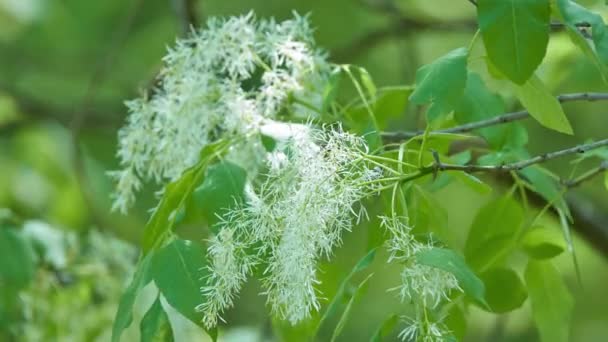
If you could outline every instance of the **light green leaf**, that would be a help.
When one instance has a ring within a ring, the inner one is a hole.
[[[463,257],[452,250],[441,248],[430,248],[419,252],[415,255],[417,263],[440,269],[453,274],[458,281],[465,294],[483,306],[487,306],[485,299],[485,286],[481,280],[469,267],[466,263]]]
[[[593,12],[570,0],[557,0],[557,9],[567,27],[569,36],[575,45],[579,46],[588,57],[592,60],[603,76],[605,81],[608,79],[608,30],[601,15]],[[587,23],[591,25],[593,47],[589,45],[586,39],[580,32],[576,25],[581,23]]]
[[[458,341],[463,341],[466,335],[467,321],[464,313],[457,305],[453,305],[453,306],[449,311],[444,321],[450,332],[451,337],[448,337],[448,342],[449,340]]]
[[[496,263],[505,258],[514,246],[515,234],[524,220],[524,212],[520,205],[512,197],[507,195],[488,203],[479,210],[469,230],[464,252],[468,263],[475,269],[479,270]]]
[[[549,203],[552,203],[554,207],[559,209],[569,218],[571,218],[571,214],[566,202],[563,198],[562,189],[560,185],[555,178],[550,175],[549,171],[537,165],[535,166],[529,167],[520,171],[519,172],[529,184],[532,190],[540,195]]]
[[[137,268],[129,285],[121,297],[115,317],[112,329],[112,342],[119,342],[123,331],[125,329],[131,324],[133,318],[132,313],[134,303],[141,289],[150,282],[151,278],[149,273],[151,254],[143,257],[138,263]]]
[[[533,75],[526,83],[521,86],[516,86],[517,95],[523,106],[527,109],[531,116],[544,126],[559,132],[567,134],[573,134],[572,128],[558,100],[550,92],[543,83],[537,76]]]
[[[544,58],[549,38],[550,0],[478,0],[477,17],[486,50],[491,61],[504,75],[517,84],[524,84],[530,77]]]
[[[200,184],[207,167],[228,145],[228,141],[220,141],[214,144],[206,145],[201,152],[199,161],[196,165],[184,172],[182,176],[177,180],[167,185],[159,204],[153,213],[145,228],[142,244],[142,248],[144,255],[161,245],[168,232],[172,230],[176,222],[178,210],[184,210],[185,203],[192,193],[196,185]]]
[[[479,275],[485,284],[486,292],[485,297],[492,312],[499,313],[505,313],[511,311],[520,307],[527,298],[527,292],[525,286],[518,275],[512,270],[508,268],[493,268]]]
[[[142,319],[140,326],[141,342],[168,342],[173,341],[173,334],[169,320],[167,315],[162,307],[159,295],[148,311],[146,313]]]
[[[352,294],[347,293],[347,289],[350,284],[351,279],[358,273],[364,270],[370,266],[374,259],[376,254],[377,248],[374,248],[367,253],[364,257],[360,259],[347,276],[342,282],[338,290],[324,312],[319,321],[315,330],[315,336],[318,336],[320,329],[327,320],[337,313],[338,308],[343,301],[352,299]]]
[[[206,259],[206,251],[203,245],[187,240],[176,239],[156,252],[152,259],[150,272],[157,286],[168,303],[188,319],[197,324],[201,324],[202,315],[195,310],[195,307],[204,300],[199,289],[203,284],[202,279],[205,273]]]
[[[574,301],[569,291],[555,267],[549,261],[538,261],[530,260],[525,271],[525,277],[532,306],[533,317],[540,334],[541,342],[565,342],[569,341],[569,333]]]
[[[604,183],[604,184],[607,190],[608,190],[608,171],[606,174],[605,172]]]
[[[522,249],[531,257],[537,259],[550,259],[562,253],[566,248],[566,243],[562,234],[557,230],[542,226],[535,226],[526,233],[522,241]]]
[[[351,312],[353,305],[364,293],[367,288],[368,281],[374,274],[370,274],[355,288],[354,293],[350,294],[350,298],[343,312],[337,325],[332,334],[331,341],[334,342],[343,330],[347,322]]]
[[[465,48],[458,48],[439,58],[433,62],[420,68],[416,74],[416,87],[410,98],[411,102],[419,105],[431,103],[427,113],[427,120],[431,122],[452,111],[459,103],[465,88],[467,76],[467,60],[468,50]]]
[[[33,247],[29,241],[22,236],[18,230],[2,226],[0,228],[0,291],[4,290],[4,286],[13,290],[19,290],[27,286],[33,279],[36,269],[36,256]]]

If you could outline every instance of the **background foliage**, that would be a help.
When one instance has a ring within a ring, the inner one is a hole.
[[[136,250],[155,199],[150,188],[127,217],[109,213],[112,184],[104,172],[115,168],[116,130],[122,125],[126,111],[121,103],[152,83],[166,49],[183,30],[184,17],[173,1],[0,0],[0,207],[11,209],[2,211],[0,238],[0,291],[0,340],[108,340],[121,292],[134,269]],[[540,260],[515,270],[506,268],[480,274],[486,284],[488,305],[496,312],[516,311],[509,314],[492,314],[470,306],[466,330],[457,313],[450,316],[450,328],[469,341],[538,341],[540,335],[560,334],[555,325],[563,316],[534,328],[532,309],[552,301],[546,295],[560,296],[559,306],[573,306],[571,336],[572,341],[600,341],[608,332],[604,285],[607,281],[608,231],[602,213],[608,212],[603,179],[597,178],[574,190],[569,200],[584,215],[583,227],[575,227],[574,243],[580,268],[580,284],[569,253],[557,256],[556,269],[542,261],[566,248],[561,240],[559,218],[548,216],[538,222],[539,239],[532,234],[523,241],[528,253]],[[442,0],[360,1],[353,0],[313,1],[198,1],[192,1],[198,22],[205,17],[244,14],[253,8],[259,17],[289,18],[292,10],[311,14],[318,44],[329,51],[333,61],[365,66],[378,86],[414,85],[418,68],[459,47],[467,46],[477,27],[474,7],[467,1]],[[399,269],[387,265],[384,250],[351,275],[353,268],[378,237],[369,228],[379,224],[373,221],[348,234],[332,262],[322,265],[323,291],[328,298],[344,298],[340,313],[347,305],[351,315],[343,323],[338,313],[319,326],[319,336],[331,337],[337,324],[341,329],[337,340],[366,340],[384,329],[389,336],[395,336],[388,312],[406,314],[409,309],[384,290],[399,282]],[[419,193],[413,218],[420,225],[433,225],[445,229],[442,238],[463,252],[467,260],[475,260],[473,246],[487,244],[485,226],[509,233],[520,220],[524,209],[500,192],[477,192],[457,182],[436,191]],[[545,61],[537,72],[553,94],[587,91],[607,91],[596,65],[571,43],[566,28],[551,33]],[[575,136],[569,136],[548,130],[532,120],[525,121],[531,154],[570,147],[584,139],[603,139],[608,122],[601,103],[577,102],[563,104]],[[226,331],[224,337],[239,340],[263,336],[281,323],[268,321],[258,283],[251,281],[244,290],[235,309],[227,317],[234,329]],[[178,340],[187,340],[203,333],[173,310],[165,318],[160,310],[146,310],[165,306],[141,280],[143,295],[133,297],[136,323],[142,320],[163,331],[169,319]],[[424,116],[418,107],[396,97],[376,105],[391,116],[385,124],[414,130],[423,127]],[[455,116],[476,112],[470,109],[480,105],[497,113],[520,109],[517,91],[505,89],[507,105],[494,101],[473,81],[463,90],[487,99],[483,103],[464,103]],[[520,57],[507,55],[503,43],[487,38],[500,22],[480,22],[484,41],[490,55],[496,54],[497,67],[505,72]],[[177,241],[162,250],[168,260],[184,254],[200,265],[203,248]],[[522,60],[533,61],[541,53],[534,48],[549,38],[531,28],[521,39],[530,54]],[[149,258],[150,275],[162,292],[175,279],[165,279],[158,261]],[[507,73],[514,82],[522,84],[534,68],[524,65]],[[548,163],[546,167],[567,179],[572,166],[561,160]],[[157,335],[131,323],[124,339]],[[604,1],[579,1],[599,13],[608,14]],[[166,298],[176,309],[187,307],[194,298]],[[196,240],[199,236],[195,227],[183,226],[181,236]],[[437,96],[420,93],[410,99],[415,105]],[[300,335],[297,330],[284,328],[282,337],[291,340]],[[570,128],[560,120],[545,124],[564,132]],[[537,244],[558,231],[555,243]],[[500,180],[489,180],[493,187],[504,187]],[[479,241],[466,241],[472,230]],[[523,94],[536,99],[530,89],[523,89]],[[38,241],[30,230],[47,237]],[[365,279],[373,271],[373,282]],[[483,270],[483,265],[473,265],[476,270]]]

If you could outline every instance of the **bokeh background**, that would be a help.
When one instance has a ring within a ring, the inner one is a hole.
[[[292,12],[310,13],[318,44],[327,50],[334,62],[356,64],[366,68],[379,86],[412,84],[418,67],[455,48],[467,45],[476,28],[474,8],[467,0],[202,0],[180,1],[162,0],[0,0],[0,204],[2,220],[15,220],[33,236],[38,236],[43,257],[32,272],[32,281],[16,292],[0,287],[0,341],[107,341],[120,293],[137,259],[137,245],[150,208],[155,205],[154,188],[148,186],[128,216],[110,213],[112,184],[105,171],[117,169],[115,153],[117,131],[127,114],[122,101],[136,97],[153,82],[167,47],[193,23],[201,25],[207,17],[238,15],[253,10],[258,17],[289,18]],[[599,179],[578,188],[569,200],[583,212],[587,221],[578,223],[575,244],[583,282],[577,282],[571,257],[564,254],[558,264],[576,300],[572,329],[572,341],[604,341],[608,333],[608,219],[608,195]],[[591,63],[570,42],[563,31],[552,35],[547,57],[539,72],[554,93],[608,90]],[[398,270],[385,266],[386,255],[379,256],[373,265],[374,279],[365,297],[356,306],[340,341],[367,341],[390,312],[408,312],[386,289],[398,284]],[[562,148],[590,139],[605,138],[608,133],[608,114],[605,104],[577,102],[564,105],[577,135],[571,137],[549,132],[533,122],[527,122],[531,153]],[[511,315],[492,315],[470,308],[466,341],[538,341],[528,303]],[[270,329],[263,300],[254,281],[247,285],[237,305],[227,316],[231,328],[223,337],[237,341],[260,340]],[[482,196],[453,185],[434,194],[435,203],[446,210],[446,227],[463,242],[475,213],[491,196]],[[364,225],[347,235],[333,262],[322,266],[324,293],[331,294],[359,258],[365,253],[369,225]],[[394,127],[412,129],[423,127],[419,110],[407,107]],[[182,340],[197,340],[205,337],[187,322],[178,321]],[[547,165],[558,174],[567,176],[572,168],[565,160]],[[608,9],[603,0],[580,2],[608,16]],[[519,109],[517,101],[507,97],[510,109]],[[137,339],[137,329],[133,329],[125,340]]]

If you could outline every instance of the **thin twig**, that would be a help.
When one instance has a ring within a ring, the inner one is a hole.
[[[431,132],[431,134],[444,133],[466,133],[478,129],[503,124],[528,118],[530,117],[529,111],[524,110],[520,111],[503,114],[492,118],[478,121]],[[608,100],[608,93],[587,93],[577,93],[565,94],[557,96],[558,101],[562,103],[574,101],[599,101]],[[399,141],[423,135],[425,131],[419,130],[420,131],[398,132],[382,132],[381,134],[383,138],[389,141]]]
[[[608,161],[604,161],[597,167],[585,173],[578,177],[571,179],[562,181],[561,184],[568,188],[573,188],[578,186],[585,182],[590,180],[597,176],[598,176],[604,173],[608,170]]]
[[[514,171],[519,171],[530,166],[573,154],[579,153],[579,154],[608,145],[608,139],[604,139],[593,143],[583,144],[573,147],[539,155],[532,158],[517,162],[508,164],[494,165],[476,165],[472,164],[468,165],[445,164],[440,161],[435,153],[433,153],[435,161],[432,165],[421,168],[416,173],[403,177],[401,181],[403,183],[407,182],[429,175],[434,175],[441,171],[459,171],[468,173],[487,172],[498,172],[500,173]]]
[[[195,8],[195,0],[172,0],[173,7],[179,21],[182,36],[186,36],[190,32],[192,28],[197,26],[198,22],[198,19]]]

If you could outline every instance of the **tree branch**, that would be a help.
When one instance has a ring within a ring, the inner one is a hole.
[[[431,134],[442,133],[466,133],[478,129],[507,123],[529,118],[530,116],[529,112],[525,110],[503,114],[492,118],[478,121],[431,132]],[[572,93],[557,96],[558,101],[562,103],[576,101],[587,101],[591,102],[608,100],[608,93]],[[381,135],[385,140],[392,141],[398,141],[412,138],[423,135],[424,131],[418,130],[420,131],[400,132],[382,132]]]

